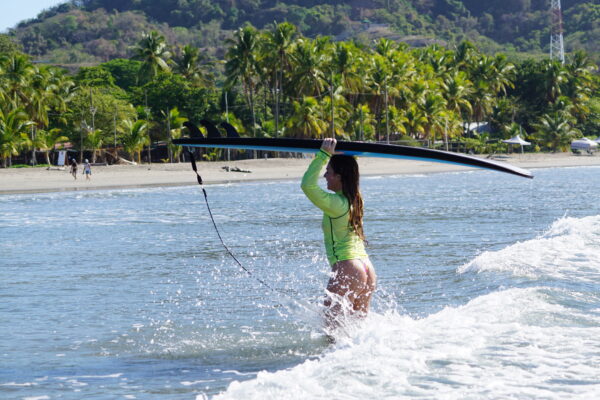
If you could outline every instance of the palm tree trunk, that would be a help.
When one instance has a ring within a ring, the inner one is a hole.
[[[173,153],[171,148],[172,138],[170,123],[170,110],[167,115],[167,124],[168,142],[168,146],[167,144],[169,162],[173,164]]]

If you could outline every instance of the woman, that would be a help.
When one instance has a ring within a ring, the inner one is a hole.
[[[78,165],[74,157],[71,161],[70,172],[76,181],[77,177],[77,173]]]
[[[334,155],[336,139],[325,139],[319,151],[303,176],[301,187],[306,196],[324,213],[322,224],[327,257],[332,269],[332,275],[327,286],[328,296],[325,302],[327,323],[331,328],[339,325],[338,315],[343,311],[340,299],[346,299],[350,304],[349,314],[367,315],[372,294],[376,286],[376,277],[374,269],[368,258],[364,245],[365,240],[362,226],[363,202],[359,187],[359,176],[358,165],[353,156]],[[327,189],[335,193],[325,192],[317,183],[320,172],[327,163],[326,171],[324,176],[327,182]]]
[[[88,160],[89,159],[85,159],[84,167],[84,171],[83,171],[86,177],[86,180],[90,180],[91,174],[91,165]]]

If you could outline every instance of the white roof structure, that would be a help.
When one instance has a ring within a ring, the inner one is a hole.
[[[521,135],[517,135],[507,140],[503,140],[502,142],[512,144],[517,144],[522,146],[527,145],[531,145],[531,143],[524,140],[519,136]]]

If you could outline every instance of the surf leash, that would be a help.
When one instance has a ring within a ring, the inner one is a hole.
[[[244,266],[227,246],[224,241],[217,226],[210,207],[206,190],[205,190],[201,176],[199,175],[194,155],[188,148],[186,151],[189,155],[193,171],[194,171],[197,177],[197,181],[201,188],[203,193],[207,209],[213,225],[219,239],[226,252],[230,255],[240,268],[245,271],[248,275],[256,280],[261,284],[272,291],[290,297],[289,294],[281,290],[274,288],[258,277],[254,275],[251,271]]]

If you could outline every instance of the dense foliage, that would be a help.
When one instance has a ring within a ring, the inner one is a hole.
[[[27,53],[57,63],[79,63],[131,57],[131,48],[139,39],[139,32],[158,30],[170,43],[200,47],[219,57],[226,37],[230,37],[236,29],[248,23],[260,29],[271,29],[274,21],[294,23],[304,36],[330,35],[341,40],[353,39],[368,45],[373,38],[384,37],[417,45],[430,44],[434,42],[452,47],[465,40],[471,41],[485,52],[528,53],[547,54],[549,49],[550,21],[549,0],[492,0],[488,1],[462,0],[368,0],[364,1],[270,0],[71,0],[66,3],[43,12],[35,19],[21,23],[12,32]],[[600,55],[600,4],[596,1],[563,0],[565,46],[568,52],[584,50],[598,62]]]
[[[224,59],[215,61],[203,59],[200,51],[192,46],[172,46],[164,36],[154,31],[143,35],[132,52],[133,56],[82,68],[72,75],[59,68],[36,64],[16,48],[9,48],[0,60],[0,156],[6,166],[14,155],[30,154],[35,161],[35,149],[46,154],[65,142],[83,158],[83,151],[113,161],[125,153],[132,159],[143,160],[142,150],[150,144],[164,143],[169,148],[169,159],[177,159],[179,148],[170,145],[172,139],[182,135],[182,123],[187,119],[197,122],[204,118],[217,122],[229,120],[242,134],[256,136],[322,137],[334,135],[339,138],[366,140],[399,140],[431,146],[453,145],[462,151],[493,152],[508,149],[501,141],[518,133],[534,143],[533,150],[565,150],[572,139],[585,135],[595,137],[600,131],[600,84],[596,66],[583,51],[571,55],[565,64],[545,59],[512,63],[503,55],[488,56],[468,42],[462,42],[453,50],[437,45],[416,49],[388,39],[381,39],[366,47],[352,41],[333,41],[328,37],[306,38],[292,24],[282,23],[262,32],[250,26],[238,29],[227,43]],[[473,132],[466,128],[469,122],[487,122],[491,129],[486,132]]]

